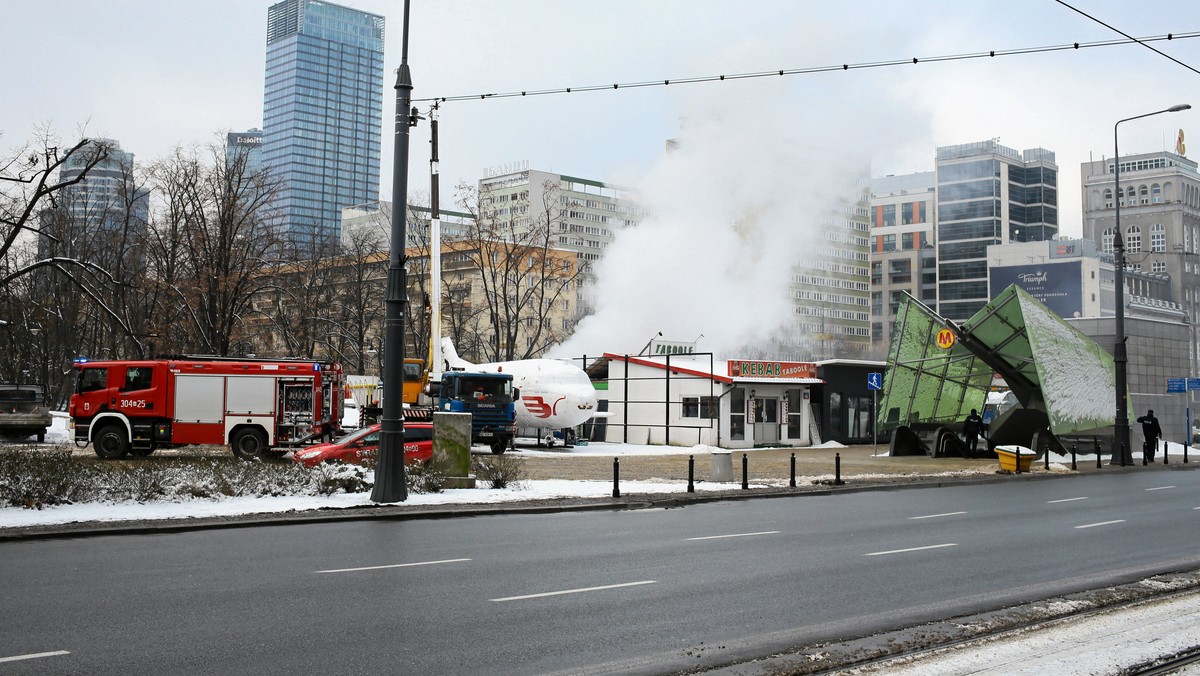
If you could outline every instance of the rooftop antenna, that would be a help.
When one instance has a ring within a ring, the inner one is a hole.
[[[639,356],[643,356],[650,347],[654,340],[662,336],[662,332],[660,330],[656,335],[651,338],[638,354]]]

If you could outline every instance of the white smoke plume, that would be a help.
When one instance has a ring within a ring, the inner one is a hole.
[[[887,129],[847,113],[841,97],[811,98],[799,103],[766,87],[751,87],[757,95],[730,103],[698,102],[686,120],[675,150],[665,151],[642,176],[627,179],[647,215],[638,226],[622,230],[596,267],[595,313],[581,321],[572,337],[554,352],[560,356],[596,355],[606,352],[637,354],[660,330],[664,340],[691,342],[703,333],[696,350],[728,357],[770,356],[772,339],[791,335],[795,311],[788,284],[797,265],[811,260],[812,251],[822,243],[822,228],[833,220],[833,204],[843,198],[853,206],[870,172],[868,129]]]

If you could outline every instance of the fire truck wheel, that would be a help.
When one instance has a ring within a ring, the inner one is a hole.
[[[128,453],[129,444],[125,431],[121,425],[115,424],[110,424],[102,427],[97,431],[93,441],[94,452],[103,459],[120,459]]]
[[[255,460],[266,456],[267,446],[266,439],[262,432],[256,429],[247,428],[240,430],[234,434],[231,440],[232,449],[235,455],[244,460]]]
[[[496,441],[491,444],[491,452],[496,455],[500,455],[504,453],[507,445],[505,441]]]

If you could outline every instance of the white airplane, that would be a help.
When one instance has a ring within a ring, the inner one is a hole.
[[[442,337],[443,358],[448,369],[481,372],[507,373],[513,375],[513,386],[520,390],[520,399],[515,406],[515,419],[518,427],[548,429],[573,428],[596,415],[597,394],[595,389],[586,373],[580,368],[567,362],[551,359],[531,359],[481,364],[472,364],[460,358],[450,337]]]

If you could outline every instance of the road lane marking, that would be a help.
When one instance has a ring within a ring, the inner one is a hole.
[[[0,663],[12,662],[26,660],[57,656],[68,655],[70,651],[60,650],[55,651],[36,653],[5,657],[0,657]]]
[[[927,546],[893,550],[869,553],[865,554],[865,556],[877,556],[912,552],[958,546],[957,543],[947,543],[945,544],[933,545]]]
[[[1177,487],[1173,485],[1168,486],[1164,486],[1144,489],[1147,491],[1153,491],[1173,489]]]
[[[492,602],[502,602],[531,599],[596,591],[653,584],[657,582],[653,580],[642,581],[599,586],[558,591],[491,599]]]
[[[468,558],[408,563],[353,568],[322,570],[315,572],[319,574],[324,573],[341,573],[388,569],[442,564],[472,561]]]
[[[1054,500],[1048,501],[1047,504],[1053,504],[1084,500],[1089,499],[1086,497],[1077,497],[1073,498]]]
[[[1090,524],[1082,525],[1074,527],[1076,529],[1083,529],[1114,524],[1126,522],[1122,519],[1120,520],[1115,520],[1109,521]]]
[[[909,520],[916,520],[936,518],[948,516],[951,516],[967,514],[969,512],[963,511],[954,512],[937,514],[919,516],[909,517]]]
[[[686,538],[686,541],[693,541],[743,537],[773,534],[778,534],[782,531],[775,530],[775,531],[754,532],[722,535]]]

